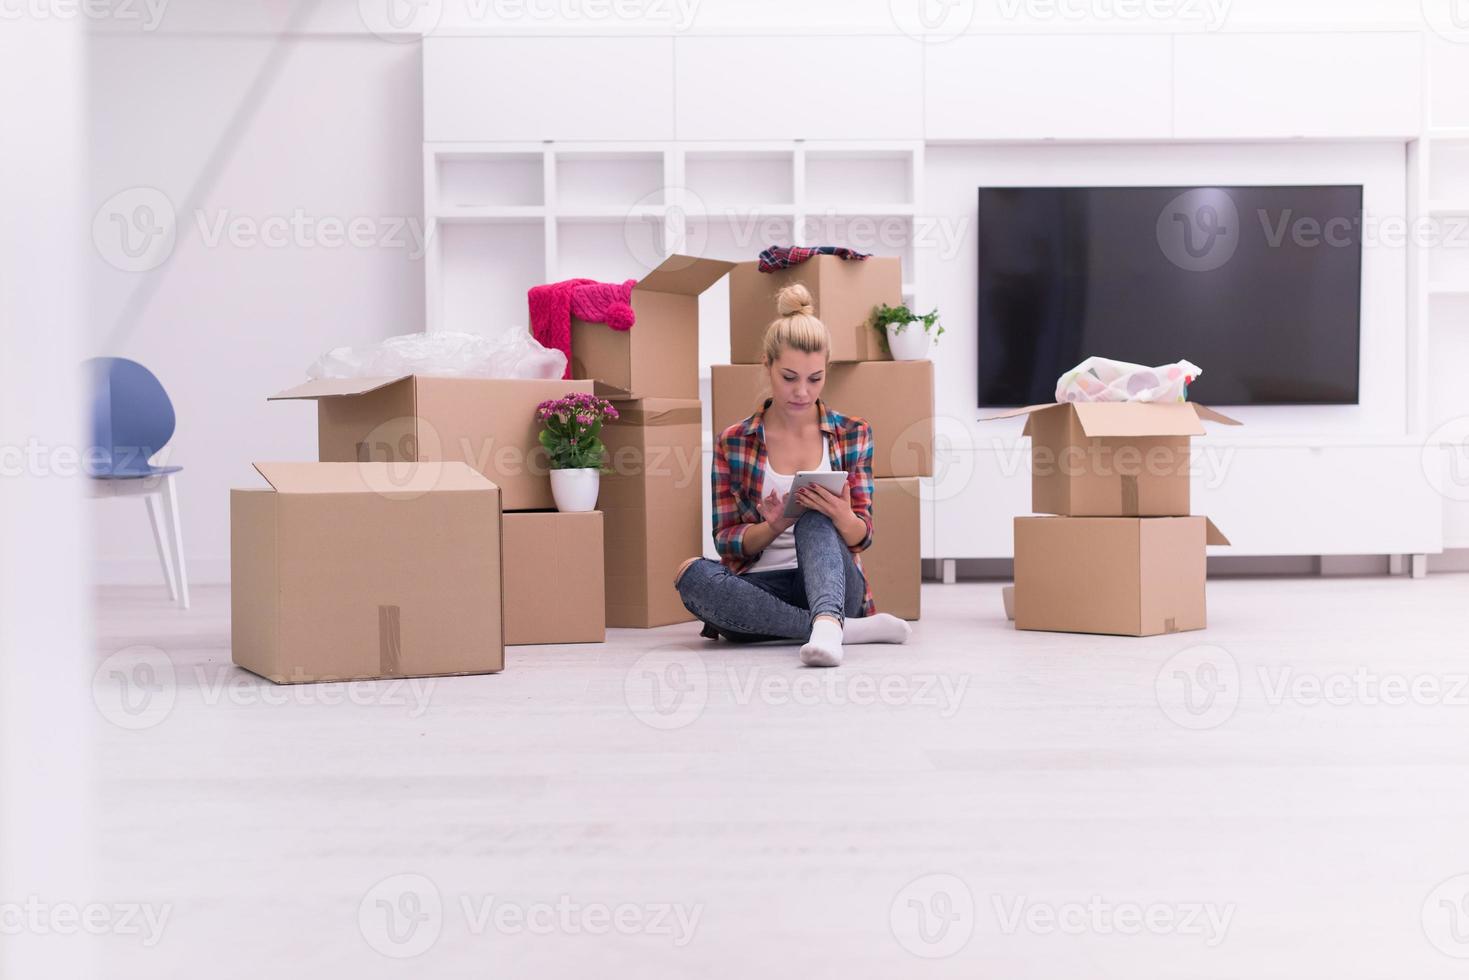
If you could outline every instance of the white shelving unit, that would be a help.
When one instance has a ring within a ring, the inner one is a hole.
[[[424,143],[425,212],[429,243],[426,261],[427,329],[493,334],[526,321],[526,291],[534,285],[575,277],[611,280],[640,277],[670,253],[687,252],[731,260],[750,260],[772,244],[839,244],[903,259],[906,298],[915,300],[920,283],[913,243],[922,212],[923,145],[918,142],[790,142],[604,142],[484,143],[428,142]],[[706,293],[701,310],[702,367],[728,360],[727,316],[723,286]]]
[[[1424,227],[1432,234],[1426,243],[1421,241],[1409,250],[1409,323],[1412,358],[1410,369],[1416,376],[1418,394],[1410,408],[1411,431],[1421,440],[1431,440],[1450,422],[1469,418],[1469,391],[1462,381],[1464,366],[1469,363],[1469,106],[1462,98],[1462,82],[1469,77],[1469,34],[1435,38],[1427,43],[1423,80],[1428,112],[1422,136],[1408,146],[1411,227]],[[1443,547],[1469,549],[1469,500],[1444,499]],[[1440,452],[1461,456],[1466,452],[1463,426],[1449,432]],[[1457,460],[1459,473],[1465,460]]]

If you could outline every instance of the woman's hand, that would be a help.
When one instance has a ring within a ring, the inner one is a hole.
[[[773,491],[760,500],[759,507],[759,512],[774,533],[779,534],[794,524],[794,519],[782,517],[786,504],[787,495],[779,495]]]
[[[852,521],[857,519],[851,505],[850,488],[849,484],[844,484],[840,495],[834,494],[818,484],[812,483],[804,486],[797,491],[797,501],[804,507],[825,514],[839,528],[850,525]]]

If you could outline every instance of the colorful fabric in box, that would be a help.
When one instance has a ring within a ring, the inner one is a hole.
[[[771,246],[760,253],[758,259],[758,271],[769,273],[799,265],[817,255],[834,255],[844,260],[861,260],[870,257],[870,253],[863,253],[847,247],[823,245],[819,246]]]
[[[745,556],[742,542],[747,528],[764,520],[758,508],[767,459],[762,417],[772,401],[768,398],[759,410],[746,419],[727,428],[715,441],[712,474],[712,522],[716,549],[723,564],[738,575],[751,567],[757,556]],[[852,510],[867,526],[867,535],[856,545],[850,546],[860,570],[862,561],[856,556],[870,546],[873,536],[872,499],[873,492],[872,459],[874,449],[870,425],[864,420],[832,411],[818,398],[817,409],[821,431],[827,436],[831,468],[848,472]],[[865,591],[863,615],[868,617],[876,611],[870,584]]]
[[[543,346],[561,351],[567,357],[563,379],[572,379],[570,320],[573,316],[586,322],[603,323],[615,330],[627,330],[635,324],[635,315],[631,305],[631,293],[638,280],[629,279],[619,284],[579,278],[532,287],[528,292],[529,317],[531,333]]]

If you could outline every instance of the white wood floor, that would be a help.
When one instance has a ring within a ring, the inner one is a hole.
[[[160,940],[115,935],[105,940],[107,976],[163,978],[615,977],[1394,978],[1465,977],[1469,930],[1469,576],[1427,578],[1227,579],[1210,582],[1210,630],[1144,640],[1014,632],[1003,619],[998,584],[925,585],[925,615],[908,647],[853,647],[840,671],[802,670],[793,647],[740,648],[698,639],[695,626],[612,631],[606,645],[511,648],[503,675],[388,685],[274,687],[230,666],[227,592],[200,587],[191,612],[170,609],[162,589],[107,590],[99,603],[99,873],[110,898],[169,910]],[[1312,703],[1313,682],[1339,703]]]

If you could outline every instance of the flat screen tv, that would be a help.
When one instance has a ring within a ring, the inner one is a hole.
[[[1091,354],[1155,366],[1186,358],[1203,369],[1188,398],[1212,405],[1356,404],[1359,397],[1362,185],[1134,187],[988,187],[978,191],[978,407],[1008,407],[1052,401],[1057,376]]]

